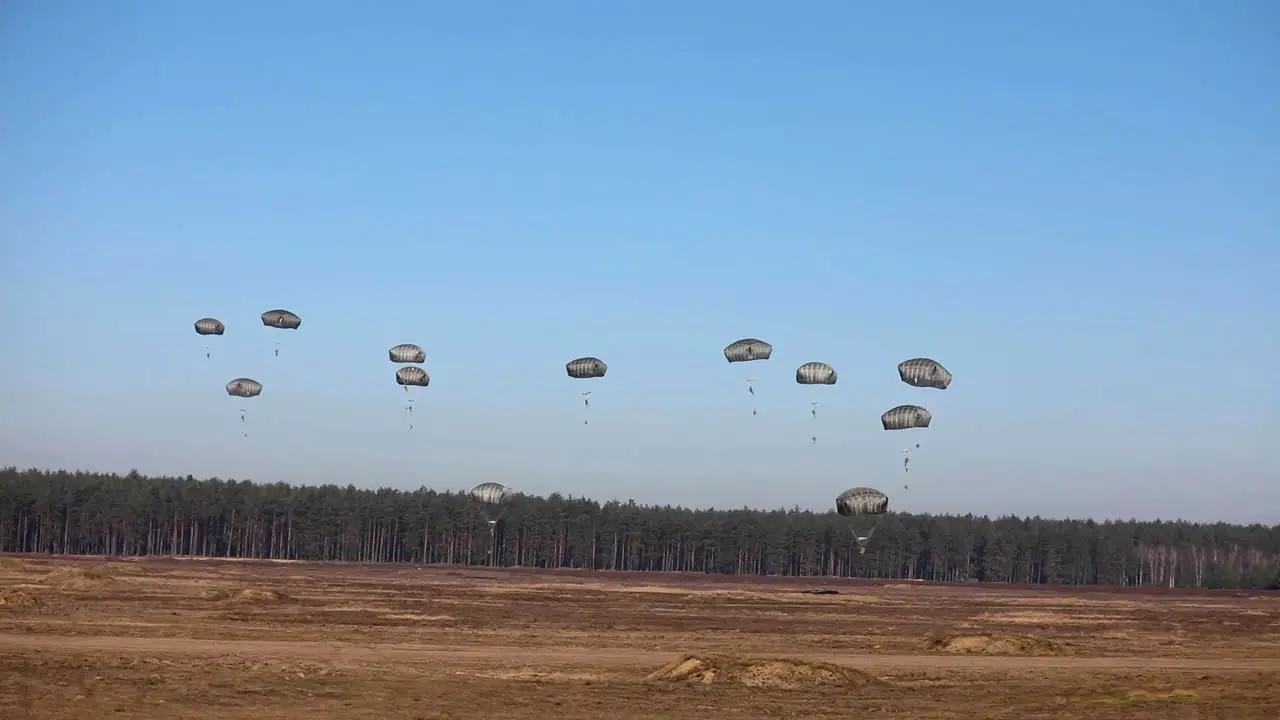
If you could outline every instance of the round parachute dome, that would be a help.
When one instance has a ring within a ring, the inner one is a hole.
[[[753,338],[745,338],[734,342],[724,348],[724,354],[727,361],[731,363],[738,362],[744,362],[770,359],[774,346],[764,341]]]
[[[931,412],[925,408],[917,405],[903,405],[892,408],[881,415],[882,426],[886,430],[902,430],[916,428],[929,428],[932,418]]]
[[[279,309],[262,312],[261,319],[264,326],[282,329],[294,330],[299,328],[302,323],[302,319],[297,315],[291,311]]]
[[[889,499],[883,492],[870,487],[855,487],[841,493],[836,499],[836,510],[840,516],[873,515],[883,514],[887,511]]]
[[[400,344],[393,347],[388,351],[391,362],[398,363],[420,364],[425,362],[426,358],[426,351],[421,347],[414,344]]]
[[[569,377],[577,379],[600,378],[604,377],[608,368],[606,364],[598,358],[589,356],[576,359],[571,361],[566,364],[566,371]]]
[[[430,375],[424,370],[417,367],[403,367],[396,371],[395,376],[397,384],[403,386],[410,386],[427,387],[430,383]]]
[[[498,504],[510,498],[513,493],[511,488],[500,483],[492,482],[486,482],[477,485],[470,490],[470,495],[475,499],[483,503]]]
[[[947,389],[953,378],[952,374],[937,361],[929,358],[914,358],[902,362],[898,366],[898,373],[903,383],[922,388]]]
[[[231,381],[225,386],[227,395],[244,398],[250,398],[260,395],[263,389],[262,384],[250,378],[242,377]]]
[[[198,320],[194,323],[195,331],[200,335],[215,335],[222,336],[225,332],[225,325],[220,321],[214,318],[206,317]]]
[[[837,381],[837,374],[834,368],[826,363],[816,362],[809,362],[799,367],[796,372],[796,382],[805,385],[834,385]]]

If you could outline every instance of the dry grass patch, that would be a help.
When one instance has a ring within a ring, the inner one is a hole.
[[[854,669],[833,664],[781,658],[765,659],[751,659],[728,656],[705,656],[685,655],[646,675],[645,680],[709,684],[727,682],[754,688],[792,690],[821,687],[860,688],[880,682],[872,676]]]
[[[1108,615],[1075,613],[1070,614],[1040,611],[1011,611],[994,613],[986,612],[973,616],[971,620],[1008,624],[1053,625],[1074,625],[1107,624],[1123,621],[1123,619]]]
[[[1193,702],[1200,699],[1199,694],[1193,691],[1178,689],[1166,691],[1153,691],[1138,689],[1115,695],[1109,695],[1096,698],[1096,702],[1112,705],[1145,704],[1156,703],[1187,702]]]
[[[206,599],[229,604],[281,604],[295,602],[295,598],[283,592],[269,588],[253,587],[248,587],[235,590],[221,589],[207,591],[202,595]]]
[[[39,607],[43,604],[39,597],[19,588],[9,588],[4,590],[0,590],[0,608],[15,610],[22,609],[30,609]]]
[[[1033,655],[1040,656],[1069,654],[1064,646],[1051,640],[1029,636],[1001,636],[983,633],[974,635],[937,635],[927,638],[923,644],[925,650],[936,652],[1001,655]]]

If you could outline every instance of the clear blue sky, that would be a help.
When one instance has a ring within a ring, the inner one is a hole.
[[[766,2],[112,2],[19,0],[0,10],[0,464],[457,489],[493,479],[527,490],[700,506],[829,506],[838,490],[866,483],[889,491],[898,510],[1280,522],[1280,239],[1280,6],[1268,0],[912,3]],[[418,396],[415,431],[409,433],[386,348],[404,341],[426,346],[433,385]],[[915,401],[935,412],[904,492],[900,438],[879,429],[882,410]],[[751,417],[743,366],[725,363],[721,347],[745,335],[774,342],[773,360],[755,365],[761,414]],[[899,383],[895,363],[918,354],[939,358],[956,376],[944,394]],[[609,362],[609,376],[594,382],[590,426],[563,363],[589,353]],[[840,371],[836,387],[798,388],[794,368],[815,359]],[[207,314],[229,325],[209,361],[191,323]],[[305,318],[298,333],[262,328],[257,315],[280,306]],[[263,382],[264,395],[246,403],[224,396],[223,383],[243,374]],[[819,396],[819,442],[810,444],[809,399]],[[251,438],[241,437],[238,407],[250,409]]]

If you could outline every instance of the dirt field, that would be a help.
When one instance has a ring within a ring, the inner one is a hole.
[[[1154,718],[1275,718],[1280,697],[1280,597],[1275,595],[1154,593],[866,583],[817,579],[754,579],[658,574],[608,574],[168,559],[133,562],[0,556],[0,718],[380,718],[553,718],[560,720],[655,718]]]

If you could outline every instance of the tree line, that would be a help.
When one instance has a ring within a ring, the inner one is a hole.
[[[725,509],[700,510],[561,496],[514,496],[498,516],[464,494],[431,490],[359,489],[351,485],[297,486],[230,480],[31,470],[0,468],[0,552],[130,556],[158,555],[623,570],[1053,584],[1262,589],[1280,589],[1280,526],[1204,524],[1176,521],[1107,521],[889,513],[861,555],[847,521],[832,511]]]

